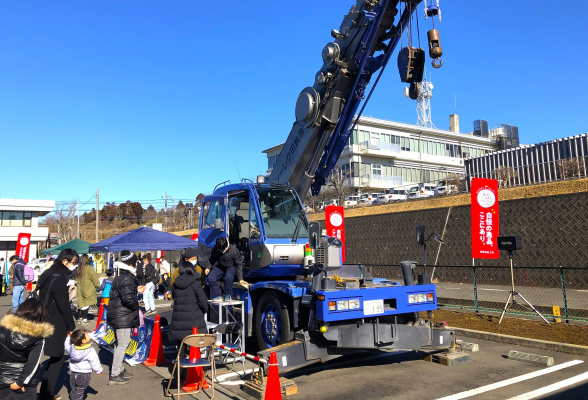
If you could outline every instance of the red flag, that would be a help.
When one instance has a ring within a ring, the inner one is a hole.
[[[472,248],[472,258],[485,259],[498,259],[500,255],[497,245],[497,238],[499,235],[499,212],[498,189],[498,181],[491,179],[474,178],[471,183],[471,226]]]
[[[345,262],[345,240],[344,217],[344,207],[340,206],[334,206],[330,205],[325,208],[326,226],[327,235],[333,237],[337,238],[341,240],[343,244],[342,249],[342,262]]]
[[[28,262],[29,256],[30,241],[31,235],[30,233],[19,233],[17,241],[16,252],[17,255],[26,262]]]

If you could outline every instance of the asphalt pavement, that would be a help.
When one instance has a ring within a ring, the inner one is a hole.
[[[449,367],[424,361],[425,352],[392,352],[366,351],[336,359],[324,364],[317,364],[285,375],[298,385],[298,394],[290,397],[294,400],[321,399],[432,399],[455,400],[464,398],[481,399],[588,399],[588,357],[530,349],[484,341],[476,341],[480,348],[479,352],[471,353],[472,362]],[[147,368],[142,365],[126,368],[135,375],[129,384],[122,386],[107,386],[108,375],[112,354],[99,349],[99,355],[105,372],[100,376],[93,374],[86,398],[99,400],[104,399],[136,398],[163,399],[165,387],[168,382],[171,366]],[[220,381],[216,386],[215,399],[253,399],[240,389],[246,378],[221,368],[219,372]],[[555,357],[555,367],[547,367],[506,359],[509,349]],[[69,384],[67,357],[58,384],[58,391],[64,399],[68,396]],[[157,312],[169,319],[170,303],[163,300],[156,300]],[[0,298],[0,315],[4,315],[10,308],[10,296]],[[255,353],[255,341],[247,340],[248,353]],[[210,390],[191,397],[208,400]],[[248,363],[245,368],[250,370],[256,366]],[[93,329],[93,324],[85,326]]]

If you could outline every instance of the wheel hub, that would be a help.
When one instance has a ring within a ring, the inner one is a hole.
[[[269,312],[266,316],[264,323],[264,327],[266,335],[270,340],[275,340],[275,339],[277,335],[277,323],[275,315],[271,312]]]

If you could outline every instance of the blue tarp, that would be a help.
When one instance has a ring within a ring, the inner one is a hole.
[[[119,252],[123,250],[140,251],[167,250],[179,250],[189,247],[197,247],[197,242],[180,236],[144,227],[137,229],[114,236],[92,245],[89,248],[90,252]]]

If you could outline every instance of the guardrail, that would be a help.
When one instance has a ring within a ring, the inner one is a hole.
[[[520,293],[547,318],[560,318],[569,321],[588,321],[588,267],[540,267],[514,266],[515,290]],[[431,274],[433,282],[437,284],[438,305],[443,307],[484,311],[501,312],[506,302],[511,287],[510,266],[427,266],[427,272]],[[370,268],[374,277],[385,278],[391,280],[402,281],[400,265],[387,265],[365,264],[365,267]],[[507,314],[527,315],[531,316],[535,313],[522,304],[518,304],[508,310]],[[415,269],[415,273],[422,273],[424,266],[418,265]],[[554,306],[559,308],[561,316],[554,315]]]

